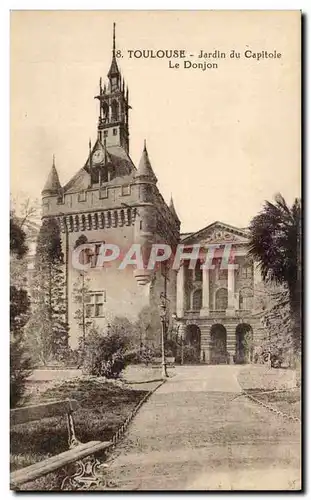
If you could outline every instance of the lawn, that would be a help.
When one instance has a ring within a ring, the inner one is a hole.
[[[261,365],[248,366],[241,370],[238,376],[238,380],[243,390],[269,406],[291,416],[300,418],[301,410],[301,392],[300,388],[295,386],[296,381],[295,372],[289,369],[276,369]]]
[[[276,392],[267,392],[259,391],[261,392],[252,391],[252,395],[257,399],[261,401],[269,406],[274,408],[290,416],[300,418],[301,414],[301,393],[300,388],[295,388],[290,390],[284,390]]]
[[[248,365],[241,369],[238,375],[238,380],[243,390],[263,390],[288,389],[296,386],[295,374],[294,370],[289,369],[269,368],[265,365]]]
[[[110,441],[114,434],[126,419],[129,414],[149,390],[152,389],[153,384],[139,388],[133,386],[133,388],[92,379],[78,378],[66,381],[62,381],[57,384],[42,391],[34,391],[26,404],[35,404],[68,398],[75,399],[80,403],[81,408],[74,414],[76,435],[81,442],[95,440]],[[52,456],[68,449],[68,438],[66,416],[61,417],[55,417],[11,427],[11,470],[15,470],[37,462],[47,457]],[[58,490],[65,474],[64,470],[48,475],[24,486],[23,489],[40,490]]]

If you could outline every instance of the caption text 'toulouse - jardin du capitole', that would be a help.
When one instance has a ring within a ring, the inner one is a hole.
[[[216,49],[209,51],[202,49],[195,53],[182,49],[128,49],[123,51],[117,50],[115,55],[119,58],[127,57],[131,59],[162,59],[167,60],[168,68],[176,70],[183,69],[198,69],[204,71],[211,69],[217,69],[219,65],[215,60],[223,60],[227,59],[232,60],[238,59],[252,60],[258,62],[269,60],[280,59],[283,55],[275,49],[256,51],[247,46],[244,50],[232,49],[228,51],[223,51]]]

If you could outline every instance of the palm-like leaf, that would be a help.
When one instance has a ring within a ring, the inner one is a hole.
[[[299,249],[298,245],[299,237],[301,210],[300,200],[296,199],[292,207],[288,207],[283,197],[279,193],[275,198],[275,204],[266,201],[263,210],[256,216],[252,220],[250,226],[250,235],[249,252],[259,264],[263,278],[266,282],[270,280],[278,283],[286,283],[290,290],[297,280]]]

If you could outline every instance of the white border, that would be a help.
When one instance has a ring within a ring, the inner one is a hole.
[[[293,0],[273,1],[269,0],[251,1],[242,0],[233,2],[221,0],[204,2],[196,0],[175,2],[168,0],[161,0],[146,2],[134,1],[130,2],[115,0],[103,9],[103,1],[87,0],[81,1],[47,0],[43,3],[38,0],[20,1],[8,1],[2,0],[0,8],[0,32],[1,42],[0,46],[2,67],[1,76],[1,129],[2,147],[1,182],[2,190],[0,198],[2,225],[2,233],[8,241],[9,177],[9,22],[9,10],[16,10],[148,10],[244,10],[301,10],[307,17],[311,10],[310,0],[305,0],[298,2]],[[1,302],[1,343],[0,352],[2,352],[1,369],[2,380],[1,395],[2,406],[1,417],[1,428],[3,432],[1,444],[1,461],[0,468],[1,472],[0,489],[1,499],[10,497],[12,493],[8,491],[9,475],[9,414],[7,406],[9,399],[9,387],[8,383],[9,371],[9,323],[8,318],[9,302],[8,298],[9,268],[8,246],[4,242],[2,237],[1,254],[1,281],[2,287]],[[309,191],[309,176],[307,175],[309,164],[306,156],[304,181],[306,196]],[[310,37],[306,36],[305,49],[307,55],[306,66],[310,66]],[[305,481],[311,477],[311,467],[310,460],[305,463]],[[309,350],[310,342],[305,347],[305,365],[309,365],[306,360],[311,360]],[[305,426],[304,433],[306,452],[308,451],[307,428],[307,418],[305,418]],[[310,245],[309,236],[310,232],[305,224],[307,249]],[[305,122],[310,115],[310,104],[305,99],[304,106],[308,105]],[[309,334],[308,319],[306,316],[305,321],[305,337]],[[306,414],[308,414],[308,404],[309,399],[306,390],[305,397]],[[306,297],[306,312],[310,310],[309,297]],[[30,498],[38,498],[39,493],[26,495]],[[309,68],[305,67],[305,77],[309,76]],[[309,136],[305,130],[305,144],[307,144]],[[306,272],[306,288],[310,273]],[[309,215],[308,204],[304,214]],[[77,495],[71,495],[71,498],[82,498]],[[169,495],[165,493],[161,497],[165,497]],[[265,497],[273,496],[266,493]],[[287,498],[293,496],[286,494]],[[210,498],[216,496],[212,494]]]

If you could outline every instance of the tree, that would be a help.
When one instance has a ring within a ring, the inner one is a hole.
[[[86,340],[90,329],[93,323],[90,319],[87,314],[87,306],[90,288],[89,286],[90,280],[83,271],[82,271],[77,278],[76,282],[74,283],[73,294],[73,300],[77,305],[78,307],[75,312],[74,317],[79,327],[81,334],[79,341],[79,349],[83,358],[84,349]]]
[[[66,320],[66,310],[64,268],[63,255],[59,227],[58,222],[53,218],[48,219],[44,219],[38,235],[34,278],[32,283],[34,304],[33,312],[31,320],[28,325],[27,331],[36,353],[36,357],[45,364],[49,359],[62,359],[67,354],[69,330]]]
[[[145,306],[140,312],[138,316],[137,326],[138,328],[140,339],[140,345],[147,345],[150,347],[157,347],[160,345],[161,331],[162,327],[158,308],[155,306]]]
[[[27,322],[29,314],[30,302],[28,295],[25,289],[21,288],[20,283],[14,282],[14,277],[10,286],[10,404],[12,408],[17,405],[24,393],[26,381],[32,370],[32,367],[29,355],[25,346],[24,331],[24,327]],[[21,260],[26,254],[28,249],[26,243],[26,235],[20,226],[18,220],[12,210],[10,213],[10,252],[13,259]],[[14,266],[14,260],[11,264],[11,271]]]
[[[249,252],[259,265],[262,277],[265,282],[270,282],[280,285],[285,285],[288,291],[287,298],[290,310],[292,336],[293,346],[296,353],[299,353],[301,341],[301,302],[300,298],[301,290],[301,277],[300,270],[301,266],[300,257],[300,243],[301,237],[300,233],[301,223],[301,202],[297,197],[291,207],[288,206],[281,194],[275,195],[275,202],[273,203],[266,201],[261,212],[253,218],[250,224],[250,235]]]

